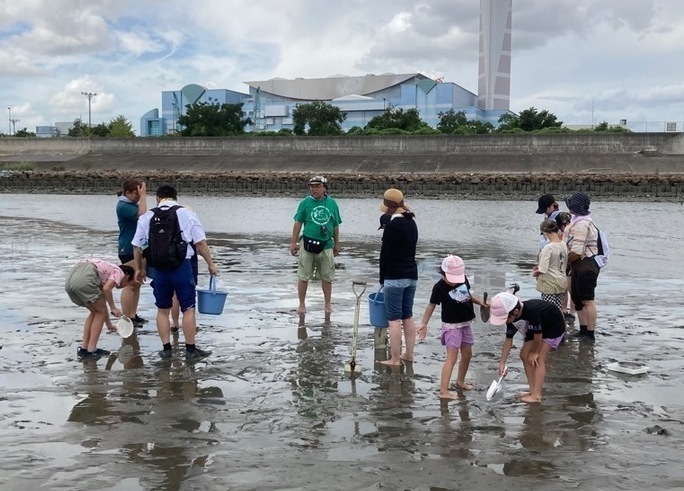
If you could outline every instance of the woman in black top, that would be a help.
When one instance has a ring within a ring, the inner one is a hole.
[[[415,323],[413,317],[413,305],[418,275],[415,257],[418,232],[413,213],[404,203],[402,191],[391,188],[384,193],[383,203],[380,208],[384,213],[391,214],[391,219],[384,227],[380,257],[380,282],[384,287],[385,309],[389,323],[390,359],[380,362],[387,365],[397,366],[401,364],[401,360],[412,361],[415,342]],[[406,343],[406,351],[402,357],[402,330]]]

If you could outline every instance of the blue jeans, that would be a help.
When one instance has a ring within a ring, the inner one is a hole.
[[[386,315],[389,321],[393,321],[411,318],[413,315],[413,305],[417,284],[417,280],[413,279],[384,279],[384,298]]]

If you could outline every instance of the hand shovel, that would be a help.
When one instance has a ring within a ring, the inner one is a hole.
[[[480,306],[480,315],[482,322],[486,323],[489,321],[490,315],[490,308],[488,307]],[[484,292],[483,295],[483,303],[487,303],[488,296],[488,292]]]
[[[506,366],[503,373],[498,380],[494,380],[487,391],[486,396],[487,401],[489,401],[501,390],[502,386],[502,379],[506,376],[507,372],[507,366]]]

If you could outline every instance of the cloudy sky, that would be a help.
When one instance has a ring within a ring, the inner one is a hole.
[[[140,115],[161,105],[162,90],[177,90],[189,83],[248,92],[244,81],[281,77],[285,78],[420,72],[458,84],[473,92],[477,90],[479,0],[0,0],[0,100],[6,116],[0,119],[0,133],[8,133],[9,106],[17,129],[81,118],[87,122],[88,102],[81,92],[97,92],[92,101],[92,123],[107,122],[121,113],[138,129]],[[513,0],[513,45],[511,109],[516,112],[533,106],[550,111],[566,124],[617,123],[620,119],[648,123],[647,129],[662,128],[665,121],[678,122],[680,132],[684,124],[684,0]]]

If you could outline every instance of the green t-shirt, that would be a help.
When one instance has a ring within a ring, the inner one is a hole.
[[[334,229],[340,225],[342,221],[338,207],[334,199],[327,195],[321,200],[317,200],[310,196],[301,201],[294,217],[295,221],[303,223],[302,234],[314,239],[324,240],[328,241],[325,248],[329,249],[334,247],[334,242],[331,240],[334,236]]]

